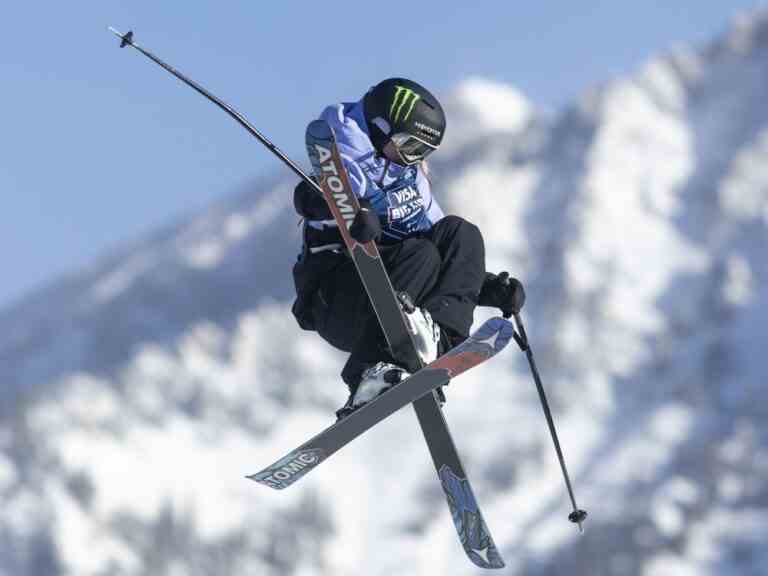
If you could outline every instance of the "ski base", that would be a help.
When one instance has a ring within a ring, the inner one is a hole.
[[[481,364],[505,348],[514,335],[513,325],[502,318],[496,317],[487,321],[465,341],[402,382],[386,390],[380,395],[323,431],[270,466],[248,478],[274,489],[281,490],[293,484],[334,453],[401,408],[428,394],[437,387],[449,383],[451,379],[468,370]]]

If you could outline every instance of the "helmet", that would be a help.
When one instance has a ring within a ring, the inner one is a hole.
[[[416,164],[439,147],[444,135],[446,124],[444,112],[439,102],[428,90],[416,82],[402,78],[391,78],[383,81],[370,89],[364,99],[365,116],[372,142],[380,154],[388,144],[393,145],[403,164]]]

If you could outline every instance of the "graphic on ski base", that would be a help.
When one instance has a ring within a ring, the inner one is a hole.
[[[514,335],[514,328],[510,323],[498,316],[485,322],[480,328],[461,344],[431,363],[428,368],[440,368],[446,370],[450,378],[454,378],[466,370],[483,362],[505,348]]]
[[[310,146],[308,143],[308,154],[315,173],[320,180],[326,201],[337,224],[346,246],[351,251],[360,246],[368,256],[375,259],[380,258],[374,243],[360,244],[350,234],[349,229],[359,208],[359,203],[347,180],[347,176],[335,147],[318,138]]]
[[[276,489],[284,489],[299,479],[325,459],[327,455],[320,449],[315,448],[313,449],[299,449],[289,454],[271,466],[268,470],[268,474],[261,473],[249,477],[263,484]]]
[[[459,478],[447,465],[440,468],[439,475],[442,486],[447,498],[453,521],[460,538],[461,543],[470,559],[479,566],[486,568],[501,568],[505,566],[504,562],[495,546],[480,512],[473,493],[466,478]]]

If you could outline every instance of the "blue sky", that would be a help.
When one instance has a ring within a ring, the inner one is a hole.
[[[0,309],[57,276],[77,271],[102,254],[149,231],[201,209],[260,174],[287,172],[277,160],[222,112],[133,50],[117,50],[117,40],[105,27],[135,30],[136,40],[237,108],[289,155],[304,163],[303,134],[305,125],[327,103],[355,98],[377,80],[394,75],[410,76],[442,95],[467,75],[479,75],[513,84],[537,105],[555,111],[590,86],[636,69],[646,58],[680,44],[698,44],[723,31],[735,13],[765,2],[732,0],[702,1],[463,2],[406,2],[218,2],[121,1],[33,2],[6,3],[1,21],[0,92],[0,257],[5,271],[0,284]]]

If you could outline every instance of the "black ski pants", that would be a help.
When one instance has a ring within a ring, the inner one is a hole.
[[[469,334],[477,299],[485,276],[485,253],[482,235],[475,225],[457,216],[446,216],[427,231],[396,244],[378,246],[395,291],[406,291],[415,304],[429,311],[433,318],[442,327],[444,351],[464,340]],[[356,387],[363,369],[379,361],[393,361],[386,349],[386,341],[352,261],[348,256],[322,253],[307,257],[294,268],[294,275],[300,300],[302,296],[301,286],[313,286],[312,294],[304,294],[310,300],[302,305],[305,314],[312,318],[312,328],[334,346],[351,354],[342,372],[342,378],[351,387]]]

